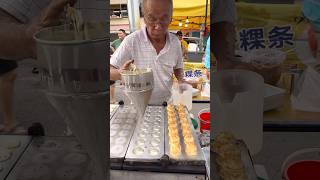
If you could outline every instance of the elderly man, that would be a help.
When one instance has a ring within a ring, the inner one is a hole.
[[[173,5],[172,0],[166,0],[162,1],[154,0],[144,0],[143,3],[144,19],[146,26],[140,30],[133,33],[126,37],[118,49],[113,55],[110,61],[110,80],[120,80],[121,76],[120,72],[125,69],[128,69],[129,65],[134,62],[138,68],[145,68],[149,67],[152,68],[154,77],[154,89],[150,99],[149,104],[162,104],[163,102],[168,100],[171,95],[171,89],[173,82],[173,73],[180,83],[184,81],[183,76],[183,63],[181,47],[179,40],[175,35],[168,32],[168,27],[171,21],[173,9]]]
[[[64,8],[68,3],[72,5],[75,3],[75,0],[53,0],[50,4],[50,0],[36,0],[32,1],[12,0],[0,0],[0,45],[1,43],[0,52],[0,104],[2,113],[4,116],[4,124],[0,126],[0,132],[15,133],[17,129],[17,123],[14,116],[13,109],[13,97],[14,83],[16,75],[15,70],[17,66],[16,61],[28,58],[36,58],[36,51],[35,42],[33,38],[34,33],[45,27],[57,25],[59,24],[61,14],[64,10]]]

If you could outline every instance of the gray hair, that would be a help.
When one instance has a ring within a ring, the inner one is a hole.
[[[145,5],[146,5],[148,1],[152,1],[150,0],[141,0],[142,2],[141,9],[143,16],[145,13],[145,8],[146,10]],[[170,5],[172,10],[173,10],[173,0],[166,0],[168,1]]]

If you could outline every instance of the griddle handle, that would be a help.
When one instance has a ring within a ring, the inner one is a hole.
[[[38,123],[33,123],[32,126],[28,128],[28,135],[33,136],[45,136],[45,132],[44,128],[41,123],[36,122]]]
[[[163,102],[162,106],[166,107],[167,106],[167,102],[165,102],[167,101]]]
[[[169,165],[170,161],[169,160],[169,156],[165,154],[160,158],[160,162],[162,166],[163,167],[167,167]]]
[[[120,105],[124,105],[124,101],[122,100],[117,103]]]

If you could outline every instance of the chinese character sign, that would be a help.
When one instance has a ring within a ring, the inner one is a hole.
[[[202,75],[202,74],[201,70],[195,70],[194,72],[194,76],[197,77],[201,77]]]
[[[247,29],[242,29],[239,33],[240,45],[240,49],[246,50],[245,51],[254,49],[265,48],[264,31],[264,29],[262,28],[249,28]]]
[[[187,70],[189,71],[185,71],[185,77],[194,77],[193,74],[192,70]]]
[[[271,31],[270,30],[268,36],[269,40],[270,44],[269,43],[269,48],[283,48],[284,46],[284,44],[293,45],[293,37],[294,37],[291,26],[282,26],[284,27],[274,26]]]
[[[239,47],[240,49],[246,51],[255,49],[268,48],[284,48],[286,44],[288,46],[293,46],[294,35],[293,31],[292,26],[273,26],[269,31],[265,32],[265,28],[251,28],[241,29],[239,32],[239,42],[240,40]]]
[[[194,70],[189,70],[185,71],[185,77],[201,77],[202,75],[202,74],[201,70],[197,69],[197,70],[192,71]]]

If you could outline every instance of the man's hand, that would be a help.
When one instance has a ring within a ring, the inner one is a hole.
[[[179,83],[185,83],[184,74],[183,69],[181,68],[177,69],[174,69],[174,74]]]
[[[130,69],[130,65],[135,62],[133,61],[135,60],[128,60],[130,61],[126,61],[124,65],[122,66],[120,70],[129,70]]]
[[[26,36],[30,38],[32,42],[33,40],[33,35],[37,32],[43,28],[47,27],[60,25],[61,23],[60,19],[63,12],[64,12],[65,8],[68,4],[71,6],[75,5],[76,0],[52,0],[50,4],[44,9],[43,9],[38,17],[34,18],[31,22],[27,27],[26,32]],[[32,45],[33,49],[33,56],[36,57],[36,52],[35,43],[34,41]]]
[[[37,25],[43,28],[44,27],[55,26],[60,24],[61,23],[60,20],[61,14],[64,12],[65,8],[68,4],[71,6],[72,6],[75,4],[76,0],[53,0],[41,13],[39,17],[34,20],[37,22],[33,22]]]
[[[114,80],[115,81],[120,80],[122,79],[121,74],[121,72],[125,70],[129,70],[130,66],[134,61],[135,60],[128,60],[130,61],[126,61],[124,65],[119,69],[115,67],[112,65],[110,65],[110,80]]]

